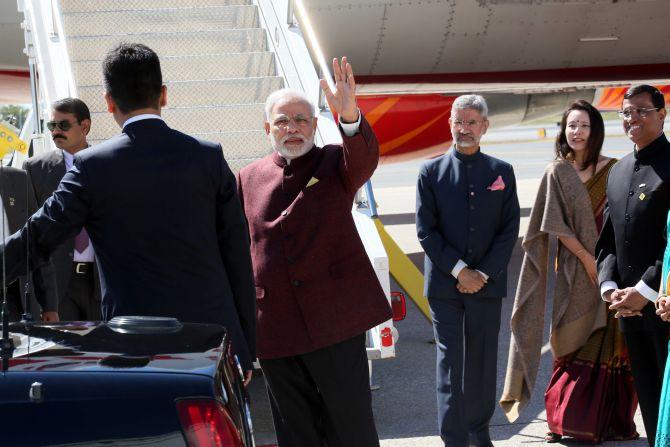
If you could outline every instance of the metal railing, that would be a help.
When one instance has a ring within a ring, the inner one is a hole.
[[[63,24],[57,0],[17,0],[18,11],[24,14],[23,28],[26,46],[24,50],[29,59],[32,105],[32,119],[29,126],[24,126],[32,132],[22,132],[22,137],[26,140],[36,138],[47,143],[33,145],[33,153],[38,153],[51,148],[51,141],[43,138],[42,121],[49,118],[50,104],[58,99],[70,96],[76,96],[76,88],[71,66],[63,36]],[[25,156],[14,157],[13,165],[17,165]]]
[[[332,87],[332,76],[319,47],[303,5],[300,0],[253,0],[259,8],[261,19],[264,23],[264,27],[268,32],[269,43],[276,56],[279,73],[286,81],[286,86],[303,92],[319,108],[319,118],[316,141],[320,145],[341,142],[341,137],[332,113],[327,107],[319,82],[321,77],[327,80]]]

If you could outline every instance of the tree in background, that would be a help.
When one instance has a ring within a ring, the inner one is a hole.
[[[0,121],[5,121],[11,124],[15,127],[20,130],[23,126],[27,117],[28,113],[28,108],[20,105],[5,105],[0,107]]]

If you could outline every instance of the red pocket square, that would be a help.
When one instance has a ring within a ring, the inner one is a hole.
[[[488,190],[493,191],[504,190],[505,188],[505,184],[501,176],[498,176],[496,180],[489,186],[487,188]]]

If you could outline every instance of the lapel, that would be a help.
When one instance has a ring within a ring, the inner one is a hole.
[[[45,179],[46,185],[46,189],[51,192],[55,191],[64,175],[65,175],[65,164],[64,160],[63,151],[59,149],[60,150],[54,150],[49,161],[49,165],[47,178]]]

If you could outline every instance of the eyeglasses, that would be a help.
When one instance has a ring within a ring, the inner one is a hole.
[[[465,121],[457,120],[452,121],[452,123],[454,127],[464,128],[468,127],[473,127],[479,125],[482,121],[473,120]]]
[[[634,113],[640,117],[645,118],[649,113],[655,111],[657,111],[661,108],[656,107],[652,108],[631,108],[623,110],[617,111],[619,117],[626,119],[630,119]]]
[[[46,123],[47,128],[52,132],[57,128],[62,131],[66,132],[71,129],[73,125],[70,121],[66,120],[61,120],[63,121],[50,121]]]
[[[307,117],[302,115],[298,115],[292,118],[284,116],[278,118],[272,123],[276,126],[282,128],[287,128],[292,120],[297,127],[305,127],[309,125],[312,121]]]

